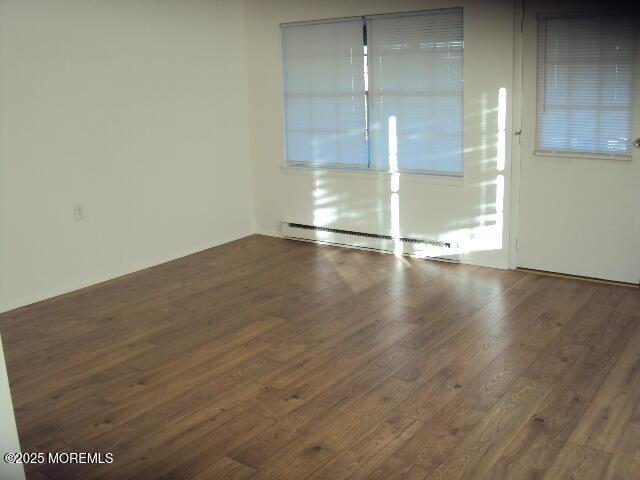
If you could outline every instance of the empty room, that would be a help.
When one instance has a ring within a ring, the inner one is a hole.
[[[640,478],[640,6],[634,2],[575,0],[0,0],[0,480],[264,480],[581,479],[633,480]]]

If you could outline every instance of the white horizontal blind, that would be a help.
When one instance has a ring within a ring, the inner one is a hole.
[[[395,117],[395,133],[397,141],[397,167],[398,171],[423,172],[461,176],[463,171],[462,155],[463,87],[463,22],[462,9],[454,8],[403,16],[390,16],[372,17],[367,23],[369,58],[370,129],[371,141],[371,167],[377,169],[389,169],[389,123],[391,117]]]
[[[343,166],[366,168],[366,124],[364,82],[363,28],[361,18],[353,20],[283,26],[284,67],[287,165]]]
[[[569,18],[539,18],[538,32],[537,151],[544,152],[602,154],[613,156],[630,156],[630,146],[633,94],[633,82],[635,53],[633,19],[629,17],[613,16],[584,16]]]

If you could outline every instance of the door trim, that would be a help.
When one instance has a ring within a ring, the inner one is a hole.
[[[522,116],[523,70],[523,39],[524,17],[524,0],[514,0],[513,51],[513,78],[512,101],[512,123],[511,160],[510,199],[510,212],[508,258],[508,269],[518,269],[518,245],[520,210],[521,159],[521,138],[523,121]]]

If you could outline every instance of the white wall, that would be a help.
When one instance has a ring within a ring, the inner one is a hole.
[[[465,262],[498,267],[508,267],[511,120],[508,114],[506,169],[500,173],[496,167],[498,89],[507,88],[507,113],[511,110],[513,66],[513,3],[506,0],[320,0],[0,0],[0,312],[188,254],[256,231],[277,235],[280,220],[319,224],[387,234],[391,225],[389,176],[384,174],[288,170],[282,168],[284,154],[279,23],[283,22],[459,6],[464,8],[465,65],[464,110],[464,180],[452,180],[402,175],[400,187],[400,234],[460,242]],[[504,212],[498,213],[496,179],[504,175]],[[83,205],[87,218],[76,223],[72,205]]]
[[[252,231],[253,205],[250,179],[245,22],[241,0],[0,0],[0,311],[33,302],[247,235]],[[74,222],[73,204],[83,204],[86,220]]]
[[[386,234],[390,232],[390,188],[388,174],[348,173],[321,171],[313,172],[282,168],[284,156],[280,28],[279,23],[372,14],[460,6],[464,7],[464,181],[401,176],[400,195],[400,235],[459,241],[464,251],[462,262],[506,268],[508,264],[508,254],[511,115],[507,116],[506,170],[500,173],[496,167],[496,159],[498,90],[505,87],[507,92],[507,113],[511,111],[513,72],[513,2],[505,0],[472,1],[468,0],[323,0],[246,0],[252,149],[255,195],[256,227],[259,232],[276,234],[280,220],[330,225],[335,227]],[[496,214],[496,180],[501,173],[505,178],[504,215]],[[495,222],[500,216],[503,224]]]

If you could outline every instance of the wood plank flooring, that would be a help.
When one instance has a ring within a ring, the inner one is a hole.
[[[0,322],[21,444],[24,452],[112,452],[113,464],[92,465],[48,464],[27,466],[28,479],[410,479],[587,478],[632,479],[640,473],[640,290],[523,273],[395,257],[256,235],[108,282],[0,315]]]

